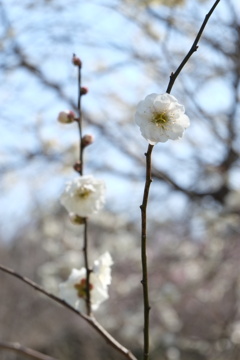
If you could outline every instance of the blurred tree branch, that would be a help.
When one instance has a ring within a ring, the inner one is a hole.
[[[13,351],[17,353],[22,354],[27,358],[42,360],[56,360],[56,358],[43,354],[35,350],[28,348],[17,343],[11,343],[0,341],[0,350],[8,350]]]

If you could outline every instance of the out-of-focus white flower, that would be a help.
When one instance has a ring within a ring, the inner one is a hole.
[[[185,0],[153,0],[155,1],[151,1],[156,4],[158,3],[162,5],[164,5],[170,7],[179,6],[179,5],[181,6],[185,4]]]
[[[181,6],[185,4],[186,0],[125,0],[128,4],[132,4],[136,6],[147,6],[154,5],[158,6],[159,5],[163,5],[168,7]],[[205,0],[199,0],[202,1],[207,1]]]
[[[240,190],[232,190],[226,197],[225,202],[228,209],[234,211],[239,211],[240,209]]]
[[[113,263],[111,256],[108,252],[107,252],[102,255],[96,260],[94,262],[93,270],[93,274],[98,274],[98,278],[103,287],[107,288],[107,284],[108,286],[111,282],[111,266]]]
[[[135,116],[135,120],[137,124],[140,128],[142,135],[150,144],[154,145],[158,142],[165,142],[169,139],[175,140],[180,139],[183,135],[184,130],[191,124],[187,115],[185,115],[185,110],[184,106],[178,103],[177,99],[173,96],[167,93],[159,95],[154,93],[149,95],[142,101],[138,104]]]
[[[61,197],[61,204],[67,209],[70,214],[74,213],[82,217],[87,217],[93,214],[98,212],[103,206],[105,201],[105,185],[103,181],[95,178],[91,176],[83,176],[75,179],[67,183],[65,190]]]
[[[93,311],[97,310],[100,304],[108,298],[108,286],[111,282],[111,268],[110,268],[113,263],[111,255],[107,252],[94,262],[93,270],[90,275],[90,292],[91,306]],[[79,269],[73,269],[67,281],[59,285],[60,297],[75,308],[80,311],[84,311],[85,307],[86,295],[86,269],[84,268]]]
[[[58,118],[57,118],[60,123],[67,124],[74,122],[75,118],[75,113],[73,111],[69,110],[64,110],[66,111],[62,111],[58,114]]]
[[[232,324],[231,341],[235,344],[240,344],[240,322],[238,321]]]

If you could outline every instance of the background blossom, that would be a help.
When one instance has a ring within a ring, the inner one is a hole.
[[[113,263],[111,255],[107,252],[98,258],[100,259],[95,260],[92,273],[90,275],[90,293],[92,310],[97,310],[100,304],[108,298],[108,286],[111,282],[111,266]],[[74,268],[71,273],[67,281],[59,285],[60,297],[75,308],[83,312],[85,308],[86,292],[86,269],[82,268],[79,270]]]
[[[61,204],[67,209],[70,214],[74,213],[82,217],[87,217],[93,214],[98,212],[103,206],[105,201],[105,195],[104,197],[105,189],[104,181],[96,179],[92,176],[83,176],[75,179],[67,183],[65,190],[61,197]]]

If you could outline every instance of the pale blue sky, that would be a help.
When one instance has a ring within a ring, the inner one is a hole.
[[[154,22],[152,30],[160,37],[157,42],[144,38],[139,27],[115,11],[101,4],[117,6],[118,1],[95,1],[91,2],[63,1],[51,2],[38,1],[34,13],[31,8],[35,2],[25,0],[19,4],[12,0],[2,1],[18,42],[30,61],[40,69],[48,80],[64,85],[64,93],[75,101],[77,94],[76,70],[71,64],[72,53],[79,55],[83,62],[83,84],[90,88],[90,92],[83,100],[83,108],[94,116],[98,116],[100,122],[106,121],[109,130],[116,131],[113,121],[122,123],[117,131],[128,130],[141,154],[148,146],[133,121],[135,105],[150,92],[165,92],[170,74],[179,64],[179,60],[172,57],[171,49],[182,51],[183,57],[192,44],[195,35],[178,35],[173,31],[167,33],[169,37],[167,44],[168,55],[163,52],[161,45],[166,39],[165,27],[159,22]],[[13,161],[19,164],[19,153],[34,150],[39,141],[31,130],[38,124],[40,137],[45,140],[57,141],[60,155],[62,146],[73,144],[77,141],[76,128],[64,128],[56,122],[57,113],[66,108],[67,104],[52,91],[46,89],[36,78],[20,68],[15,68],[1,75],[1,135],[2,161],[7,165]],[[10,176],[2,185],[5,195],[1,200],[0,217],[7,217],[9,225],[12,218],[25,221],[29,215],[24,216],[33,196],[47,204],[50,200],[57,201],[66,180],[73,176],[73,172],[59,174],[61,158],[48,168],[43,162],[36,159],[37,163]],[[106,179],[108,190],[108,207],[138,215],[138,206],[141,200],[142,185],[134,180],[130,181],[101,172],[101,163],[109,161],[111,166],[132,170],[132,164],[128,157],[115,150],[109,140],[108,147],[98,130],[87,126],[85,131],[90,131],[96,136],[96,143],[88,150],[86,173],[92,170],[91,164],[98,166],[96,176]],[[159,145],[155,152],[154,159],[161,169],[172,170],[182,183],[187,183],[196,168],[186,161],[192,153],[192,148],[186,140],[192,136],[205,139],[207,129],[196,122],[191,127],[186,135],[186,139],[179,142]],[[224,77],[222,80],[213,79],[210,85],[202,85],[196,96],[202,105],[213,111],[219,109],[226,110],[231,102],[231,95]],[[187,1],[187,8],[175,9],[173,13],[166,7],[159,7],[160,16],[174,16],[178,20],[182,18],[185,26],[196,31],[213,1],[206,1],[198,9],[196,25],[191,23],[191,16],[198,1]],[[218,61],[218,56],[200,42],[200,48],[183,71],[182,77],[190,88],[196,86],[197,80],[192,82],[194,71],[206,63]],[[141,50],[148,56],[154,55],[158,60],[156,67],[134,60],[122,48],[134,51]],[[225,2],[222,0],[205,31],[210,37],[216,19],[228,21],[229,17],[225,9]],[[16,60],[11,51],[11,39],[3,42],[2,63],[15,64]],[[143,10],[128,6],[127,11],[136,17],[139,21],[144,22],[147,17]],[[172,93],[179,96],[183,102],[188,98],[178,79]],[[221,150],[211,152],[211,146],[205,149],[207,156],[216,161]],[[36,193],[29,188],[28,179],[37,174]],[[109,97],[113,91],[124,99],[125,104]],[[225,36],[220,23],[216,36]],[[125,116],[131,119],[133,125],[124,124]],[[156,185],[157,195],[166,188]],[[163,202],[158,209],[161,213],[167,204]],[[109,70],[115,64],[122,64],[116,69]],[[235,1],[236,9],[240,8],[239,2]],[[182,212],[182,206],[179,199],[179,211]],[[126,200],[131,193],[131,202]],[[173,162],[171,167],[169,160],[171,157]],[[135,170],[140,172],[141,166]],[[178,156],[182,159],[179,163]],[[28,4],[29,8],[23,8]]]

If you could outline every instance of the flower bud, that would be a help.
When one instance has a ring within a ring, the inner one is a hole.
[[[88,135],[84,135],[82,139],[82,146],[83,148],[93,143],[94,141],[94,137],[92,135],[86,134]]]
[[[76,172],[81,173],[81,163],[80,162],[76,162],[73,167],[73,168]]]
[[[64,110],[66,111],[61,111],[58,116],[58,118],[57,118],[60,123],[67,124],[74,122],[75,118],[75,113],[73,111],[69,110]]]
[[[73,65],[81,67],[82,65],[82,63],[79,57],[78,57],[74,54],[73,53],[72,61]]]
[[[88,88],[86,87],[81,87],[80,92],[81,96],[84,95],[86,95],[88,92]]]
[[[75,225],[83,225],[85,222],[85,218],[82,217],[76,214],[72,213],[70,213],[69,216],[71,223]]]

